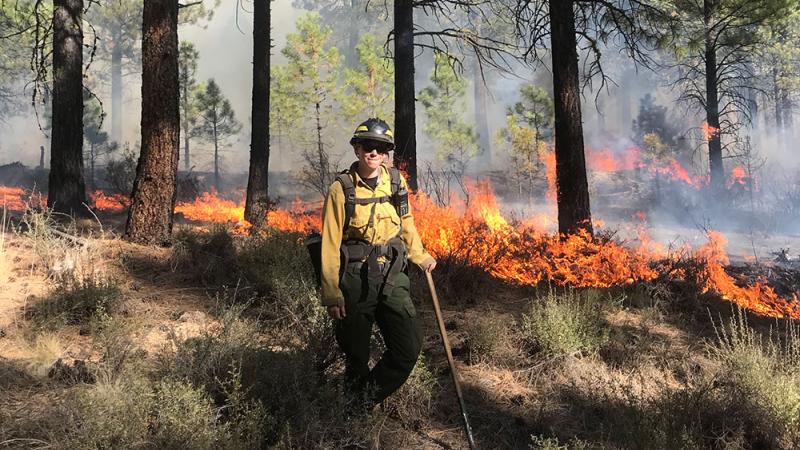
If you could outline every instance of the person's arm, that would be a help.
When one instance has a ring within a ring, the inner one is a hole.
[[[323,219],[321,239],[321,261],[322,275],[321,298],[323,306],[344,306],[344,297],[339,286],[340,258],[340,248],[342,240],[345,214],[345,200],[341,183],[335,181],[330,188],[323,207]]]
[[[436,264],[435,259],[425,251],[420,237],[415,225],[411,208],[409,202],[408,213],[401,217],[402,229],[402,238],[406,244],[408,252],[408,259],[415,264],[424,270],[429,271],[433,270]],[[410,190],[404,177],[401,177],[401,184],[406,190]]]

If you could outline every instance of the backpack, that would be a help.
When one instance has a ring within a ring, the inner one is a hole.
[[[335,182],[339,182],[342,186],[345,199],[345,218],[343,228],[344,234],[348,229],[357,204],[385,203],[390,201],[401,218],[409,212],[408,191],[401,185],[401,178],[399,170],[393,167],[389,168],[391,188],[391,195],[372,198],[357,198],[355,194],[355,187],[353,176],[358,164],[356,161],[348,170],[341,171],[336,177]],[[321,285],[321,236],[319,232],[313,232],[306,238],[305,242],[315,274],[317,285]],[[340,277],[342,274],[345,266],[353,256],[348,253],[345,243],[343,241],[340,256]],[[393,249],[399,253],[398,237],[394,237],[384,245],[383,252],[389,252]],[[370,253],[373,246],[369,246]]]

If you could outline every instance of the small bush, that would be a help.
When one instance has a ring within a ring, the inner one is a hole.
[[[48,327],[56,327],[64,325],[73,325],[86,324],[96,314],[100,312],[111,312],[117,307],[121,297],[120,291],[115,283],[109,281],[90,278],[81,281],[69,282],[63,284],[47,297],[27,307],[24,316],[39,326]]]
[[[558,296],[551,291],[545,298],[532,303],[529,312],[522,317],[522,331],[524,340],[532,350],[548,355],[560,355],[580,353],[584,354],[594,352],[607,342],[609,333],[607,323],[602,319],[603,305],[592,290],[582,295],[572,290]]]
[[[736,415],[741,418],[748,434],[759,440],[759,444],[780,448],[798,448],[800,444],[800,333],[790,321],[782,337],[776,333],[765,339],[748,324],[743,311],[739,310],[727,324],[717,327],[717,342],[711,349],[711,355],[724,365],[720,375],[725,400],[731,411],[739,411]]]
[[[537,435],[532,435],[529,449],[534,450],[588,450],[593,448],[590,444],[576,438],[571,439],[567,444],[561,444],[558,438],[553,437],[547,438]]]
[[[155,448],[172,449],[190,448],[195,449],[207,449],[214,448],[216,443],[224,436],[225,428],[218,424],[218,415],[212,401],[205,392],[184,381],[172,380],[164,380],[157,385],[156,394],[153,440]]]
[[[154,406],[154,398],[149,384],[144,378],[134,377],[112,381],[108,383],[97,383],[80,392],[77,399],[79,428],[75,433],[68,448],[130,448],[143,446],[148,440],[149,419]]]
[[[209,330],[197,337],[181,340],[178,336],[172,335],[170,344],[172,348],[159,354],[156,373],[159,377],[188,381],[197,387],[205,388],[216,400],[221,401],[224,396],[221,385],[229,381],[231,370],[239,366],[247,353],[254,351],[256,344],[253,338],[259,334],[255,323],[241,317],[244,306],[237,305],[224,310],[220,319],[220,327],[213,331]]]
[[[490,312],[485,315],[473,317],[466,321],[466,342],[471,361],[500,363],[504,360],[510,358],[514,352],[511,331],[514,327],[513,320]]]
[[[308,253],[305,247],[301,242],[302,237],[296,233],[291,233],[276,231],[272,231],[267,235],[252,239],[245,244],[238,257],[238,263],[241,268],[243,279],[270,303],[279,302],[296,301],[298,292],[302,292],[314,289],[313,271]]]

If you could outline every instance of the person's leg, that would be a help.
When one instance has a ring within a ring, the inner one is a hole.
[[[348,268],[345,272],[340,285],[345,298],[345,317],[336,323],[336,339],[345,356],[346,365],[345,374],[345,380],[349,389],[355,393],[361,393],[366,385],[369,373],[370,341],[375,312],[376,296],[371,294],[365,272]]]
[[[404,273],[399,273],[396,277],[395,286],[388,297],[381,298],[376,309],[375,316],[386,346],[386,350],[379,361],[369,374],[369,384],[374,386],[373,399],[376,404],[382,401],[394,392],[405,382],[415,365],[422,346],[422,335],[421,326],[409,294],[409,279]]]

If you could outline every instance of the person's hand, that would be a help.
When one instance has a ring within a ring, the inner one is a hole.
[[[435,259],[431,258],[429,258],[424,262],[422,267],[424,271],[430,273],[435,269],[436,265],[437,264]]]
[[[344,305],[340,306],[334,305],[327,307],[327,311],[330,317],[334,319],[339,320],[345,318],[346,314]]]

